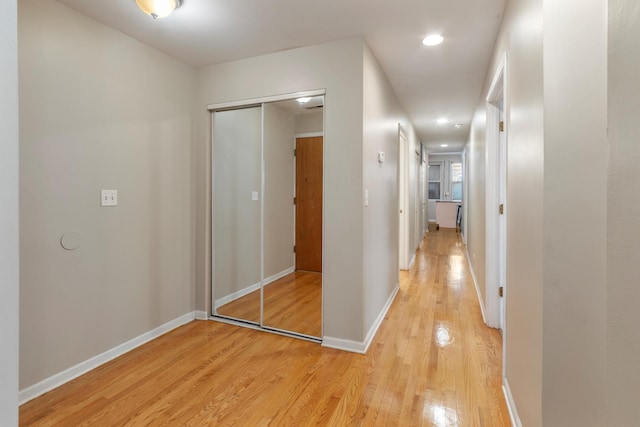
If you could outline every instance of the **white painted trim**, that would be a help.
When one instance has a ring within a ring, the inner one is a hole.
[[[19,404],[21,405],[84,374],[162,335],[194,320],[197,312],[193,311],[185,314],[156,328],[102,353],[24,389],[19,391]]]
[[[409,269],[410,271],[413,267],[415,262],[416,256],[415,251],[409,263],[408,271]]]
[[[499,187],[500,182],[499,169],[500,162],[499,149],[500,132],[498,126],[500,119],[500,112],[496,103],[502,97],[504,103],[503,108],[505,116],[506,131],[508,130],[507,91],[506,83],[507,73],[507,57],[504,53],[492,81],[486,100],[486,146],[485,169],[486,173],[485,216],[486,220],[485,247],[486,258],[485,263],[485,281],[486,293],[485,297],[487,325],[494,328],[505,328],[502,324],[499,293],[500,281],[500,243],[498,237],[500,226],[500,216],[498,212],[498,207],[501,202]]]
[[[298,133],[294,135],[295,139],[299,138],[314,137],[324,137],[324,132],[312,132],[308,133]]]
[[[209,318],[208,313],[205,311],[200,310],[196,310],[194,313],[195,320],[208,320]]]
[[[506,377],[503,377],[503,384],[502,388],[506,403],[509,413],[512,426],[517,427],[522,427],[522,423],[518,414],[514,399],[510,389],[509,384]]]
[[[345,351],[361,354],[366,354],[366,347],[364,342],[360,342],[356,341],[324,336],[322,340],[322,347],[325,347]]]
[[[218,309],[220,307],[237,299],[247,295],[251,293],[260,289],[262,284],[259,282],[248,286],[240,290],[218,299],[214,303],[214,309]]]
[[[384,319],[394,300],[399,290],[399,284],[396,284],[395,288],[367,334],[364,341],[360,342],[356,341],[324,336],[322,340],[322,346],[325,347],[362,354],[366,354],[367,351]]]
[[[399,283],[396,283],[395,287],[381,311],[369,331],[365,339],[365,353],[375,337],[376,334],[393,302],[399,290]]]
[[[450,152],[431,152],[430,151],[429,156],[433,156],[435,157],[440,156],[444,156],[459,155],[465,150],[460,150],[462,151]]]
[[[484,324],[487,324],[484,302],[480,291],[477,279],[474,268],[470,261],[471,258],[468,251],[468,248],[466,248],[466,255],[467,263],[469,267],[479,303]]]
[[[244,288],[240,290],[219,299],[214,302],[214,308],[216,309],[237,299],[247,295],[252,292],[259,290],[261,287],[261,283],[259,282]],[[291,267],[267,278],[262,282],[265,286],[295,271],[295,267]]]
[[[325,89],[318,89],[316,90],[303,91],[270,96],[260,97],[242,100],[233,101],[217,103],[207,105],[207,109],[210,111],[215,111],[215,110],[246,106],[250,105],[287,100],[303,97],[309,97],[325,95]]]
[[[265,286],[270,284],[290,274],[295,272],[295,266],[292,266],[263,280]]]

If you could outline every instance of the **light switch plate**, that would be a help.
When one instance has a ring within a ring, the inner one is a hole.
[[[101,206],[105,207],[106,206],[117,206],[118,202],[117,201],[117,190],[101,190]]]
[[[258,201],[259,199],[259,195],[258,191],[253,191],[252,194],[252,201]]]

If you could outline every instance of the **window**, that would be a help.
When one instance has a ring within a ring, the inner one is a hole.
[[[462,200],[462,163],[451,163],[451,172],[452,194],[452,200],[457,201]]]
[[[429,199],[441,200],[441,164],[430,164],[429,167],[428,197]]]

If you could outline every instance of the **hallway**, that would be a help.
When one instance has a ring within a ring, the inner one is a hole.
[[[415,267],[409,272],[402,272],[399,293],[367,354],[361,355],[325,348],[313,343],[209,321],[194,321],[20,407],[20,425],[93,425],[112,426],[135,425],[197,425],[280,426],[303,425],[341,426],[509,426],[509,419],[501,389],[501,340],[499,332],[484,326],[459,234],[451,229],[428,233],[416,258]]]

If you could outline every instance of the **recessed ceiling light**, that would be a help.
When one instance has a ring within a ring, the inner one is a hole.
[[[446,148],[447,146],[448,148],[448,144],[441,144],[440,147]]]
[[[437,121],[438,124],[445,124],[449,122],[450,121],[446,118],[444,117],[440,117],[442,118],[438,118]]]
[[[462,124],[458,124],[460,123],[456,124],[455,123],[454,128],[458,129],[462,127]]]
[[[438,45],[442,43],[444,39],[442,35],[438,34],[431,34],[424,38],[422,43],[427,46],[434,46]]]
[[[302,104],[309,102],[311,99],[311,97],[300,97],[302,98],[297,98],[297,101]]]

